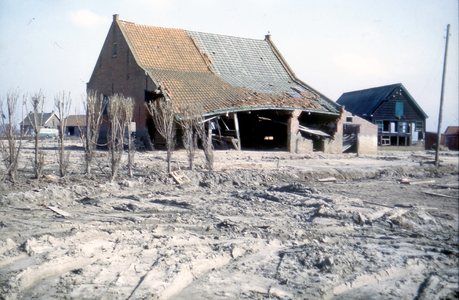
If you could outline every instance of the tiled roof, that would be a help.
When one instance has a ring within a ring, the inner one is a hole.
[[[197,48],[184,30],[140,25],[129,22],[119,21],[119,24],[126,34],[132,47],[131,49],[135,54],[140,64],[143,68],[157,70],[169,70],[185,72],[207,73],[209,70],[205,64],[203,59]]]
[[[448,126],[445,132],[445,135],[459,135],[459,126]]]
[[[207,113],[228,110],[240,110],[245,107],[268,108],[280,108],[291,109],[295,108],[326,113],[338,113],[338,110],[316,93],[294,82],[271,49],[266,41],[167,28],[139,25],[124,21],[117,21],[140,66],[145,69],[156,82],[160,83],[167,95],[171,99],[175,109],[182,105],[195,102],[201,103]]]
[[[70,127],[77,126],[82,127],[86,127],[86,115],[69,115],[66,119],[65,117],[66,126]]]
[[[277,93],[280,91],[292,91],[291,86],[296,86],[278,59],[274,54],[266,41],[214,34],[190,31],[186,31],[195,40],[201,51],[211,58],[210,68],[224,80],[234,86],[245,87],[251,90],[263,93]]]

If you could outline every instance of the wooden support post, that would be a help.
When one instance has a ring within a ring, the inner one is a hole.
[[[289,150],[292,154],[297,152],[297,148],[299,128],[300,124],[299,123],[299,119],[298,119],[301,114],[302,110],[294,110],[291,114],[290,118],[289,118],[287,126],[288,142],[287,146]]]
[[[218,123],[218,119],[220,118],[217,118],[216,121],[217,124],[216,125],[219,135],[220,140],[222,137],[220,127]]]
[[[212,144],[212,127],[211,122],[213,122],[209,120],[208,125],[208,143]]]
[[[239,125],[238,120],[237,113],[234,113],[233,115],[234,119],[235,133],[236,131],[237,146],[238,144],[237,150],[240,151],[241,149],[241,142],[240,138]]]
[[[449,32],[450,24],[448,24],[446,30],[446,41],[444,57],[443,69],[440,101],[439,116],[437,134],[437,141],[435,159],[435,163],[436,167],[439,167],[440,163],[439,156],[441,141],[441,133],[442,119],[444,92],[446,69],[447,55],[449,36]]]

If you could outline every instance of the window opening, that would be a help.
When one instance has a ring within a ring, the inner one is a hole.
[[[418,132],[423,131],[423,121],[416,121],[415,124],[415,131]]]
[[[407,133],[408,125],[407,127],[407,122],[399,122],[399,128],[398,132],[401,133]]]
[[[397,132],[397,122],[391,122],[390,125],[390,131],[388,132],[393,132],[393,133]]]
[[[103,115],[107,115],[108,98],[108,96],[104,95],[103,95],[103,101],[102,103],[104,108]]]
[[[376,120],[375,123],[378,127],[378,131],[380,132],[383,131],[383,121],[381,120]]]
[[[383,132],[389,132],[390,128],[390,121],[383,121]]]
[[[395,104],[395,116],[398,117],[402,117],[404,115],[404,111],[403,102],[401,101],[397,101]]]
[[[115,43],[113,43],[112,52],[112,57],[117,57],[117,44]]]

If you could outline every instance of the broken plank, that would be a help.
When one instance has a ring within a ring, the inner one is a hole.
[[[176,181],[181,185],[187,183],[189,183],[191,180],[181,171],[173,171],[175,172],[171,172],[171,174]]]
[[[426,181],[412,181],[407,183],[411,185],[424,184],[428,184],[435,183],[435,180],[428,180]]]
[[[422,191],[426,194],[436,196],[450,198],[455,199],[459,199],[458,196],[453,196],[441,194],[430,192]]]
[[[50,206],[46,207],[53,211],[65,217],[70,217],[71,215],[71,214],[64,211],[56,207]]]
[[[336,181],[336,178],[334,177],[330,177],[328,178],[318,179],[318,182],[332,182]]]
[[[238,145],[238,140],[236,138],[232,138],[231,140],[232,144],[235,149],[236,150],[240,150],[239,143]]]
[[[417,155],[413,155],[413,154],[410,156],[417,158],[427,160],[432,158],[429,156]]]
[[[368,204],[380,206],[390,208],[395,208],[392,206],[386,205],[373,202],[362,200],[360,200],[364,203],[367,203]]]
[[[458,189],[459,189],[459,186],[457,185],[442,184],[438,184],[435,186],[442,188]]]

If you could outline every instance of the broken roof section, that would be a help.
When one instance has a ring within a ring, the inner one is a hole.
[[[166,97],[171,98],[175,110],[180,106],[198,102],[203,106],[207,115],[248,110],[273,109],[288,110],[292,109],[336,115],[340,112],[339,105],[314,90],[296,78],[269,38],[260,40],[176,29],[139,25],[129,22],[118,20],[119,25],[138,63],[161,88]]]
[[[234,86],[247,88],[260,93],[265,93],[280,94],[281,91],[286,91],[293,92],[292,87],[297,85],[292,80],[265,40],[259,40],[214,34],[190,31],[186,32],[196,41],[199,48],[205,55],[211,58],[210,67],[220,78]]]

